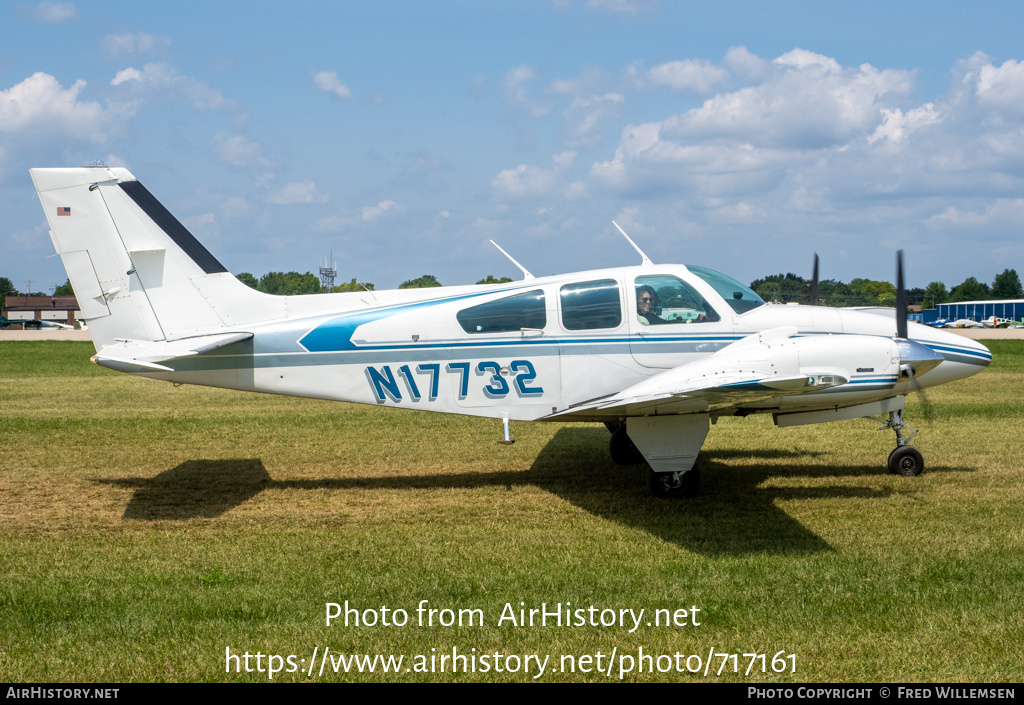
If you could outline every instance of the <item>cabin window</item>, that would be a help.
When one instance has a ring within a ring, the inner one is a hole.
[[[533,329],[543,329],[546,324],[545,299],[543,290],[538,289],[485,303],[465,309],[457,313],[457,319],[462,328],[468,333],[474,334],[519,331],[524,328]]]
[[[649,275],[636,278],[636,314],[639,323],[644,326],[650,326],[679,323],[698,323],[719,321],[720,317],[707,301],[691,286],[674,276],[668,275]]]
[[[612,328],[619,326],[622,320],[619,286],[617,281],[610,279],[566,284],[560,290],[562,323],[567,330],[582,330]]]
[[[688,270],[709,284],[726,302],[736,313],[741,314],[765,304],[762,298],[751,289],[732,278],[710,269],[697,266],[687,266]]]

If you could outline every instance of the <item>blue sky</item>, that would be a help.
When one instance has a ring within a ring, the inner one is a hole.
[[[0,6],[0,272],[22,289],[47,290],[67,278],[53,252],[27,169],[103,162],[129,168],[231,271],[314,270],[332,250],[342,281],[355,277],[384,289],[429,272],[446,284],[471,283],[488,274],[517,276],[517,271],[487,241],[493,238],[536,275],[632,264],[639,259],[610,223],[617,220],[655,261],[703,264],[746,280],[786,270],[809,276],[813,252],[821,254],[823,278],[892,278],[895,249],[905,249],[910,287],[941,280],[951,287],[971,275],[988,284],[1004,268],[1024,269],[1020,224],[1024,221],[1024,60],[1020,39],[1024,6],[1012,2],[965,3],[673,2],[650,0],[566,0],[538,2],[198,2],[154,3],[12,2]]]

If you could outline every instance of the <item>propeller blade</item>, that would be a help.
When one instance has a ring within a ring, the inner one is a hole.
[[[817,253],[814,253],[814,259],[812,281],[810,286],[809,305],[816,306],[819,304],[819,258]]]
[[[912,367],[909,376],[914,393],[918,395],[919,400],[922,405],[925,420],[930,424],[934,418],[934,413],[933,408],[924,391],[919,385],[917,381],[917,375]]]
[[[907,338],[908,335],[906,293],[904,285],[903,251],[898,249],[897,254],[896,293],[896,301],[895,305],[896,309],[897,338]]]
[[[944,359],[942,355],[920,342],[905,339],[897,341],[901,364],[899,379],[903,382],[909,381],[913,390],[919,397],[923,407],[926,420],[931,421],[933,414],[932,408],[919,383],[918,378],[938,366]]]

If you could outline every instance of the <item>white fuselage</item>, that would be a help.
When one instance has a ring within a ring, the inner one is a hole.
[[[705,358],[752,334],[782,327],[797,327],[800,336],[853,336],[830,365],[849,371],[848,384],[752,408],[758,411],[781,411],[849,406],[908,393],[910,383],[898,381],[899,359],[876,351],[870,361],[854,342],[863,336],[890,339],[896,334],[894,317],[858,311],[808,306],[762,305],[739,314],[710,284],[684,266],[665,265],[602,270],[527,280],[513,284],[302,297],[306,314],[236,327],[253,333],[253,340],[175,363],[175,372],[145,374],[173,381],[415,409],[514,419],[540,419],[599,397],[613,394],[663,372]],[[952,333],[912,324],[908,337],[942,354],[944,361],[917,381],[917,387],[933,386],[972,375],[989,363],[990,355],[984,346]],[[645,282],[663,283],[681,281],[709,313],[704,320],[645,322],[638,312],[637,291]],[[595,299],[592,305],[574,300],[582,293]]]

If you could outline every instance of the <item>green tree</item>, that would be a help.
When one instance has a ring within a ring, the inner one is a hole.
[[[772,281],[765,281],[756,290],[756,292],[764,301],[769,302],[778,301],[782,299],[781,286],[778,282]]]
[[[947,302],[954,302],[984,300],[989,298],[989,291],[987,285],[981,283],[974,277],[969,277],[963,282],[952,289]]]
[[[265,293],[279,295],[295,295],[320,293],[321,285],[318,277],[308,272],[301,274],[293,271],[288,273],[276,272],[270,272],[260,277],[258,289]]]
[[[750,288],[757,292],[763,284],[771,282],[779,283],[780,288],[780,300],[787,303],[791,302],[806,303],[808,299],[809,289],[809,282],[792,273],[771,275],[764,278],[755,280],[751,283]]]
[[[0,277],[0,308],[4,307],[4,300],[7,295],[16,295],[17,291],[9,278],[5,277]]]
[[[860,278],[855,278],[848,284],[855,301],[849,305],[870,306],[895,306],[896,292],[895,287],[892,283]]]
[[[829,279],[819,281],[819,299],[820,303],[826,306],[841,307],[849,305],[852,293],[848,285],[838,280]]]
[[[54,292],[54,296],[74,296],[74,291],[68,279],[65,283],[57,287]]]
[[[1019,277],[1014,269],[1006,269],[995,277],[991,291],[993,298],[1000,299],[1015,299],[1024,298],[1024,291]]]
[[[925,289],[918,287],[906,289],[906,301],[908,305],[923,305],[924,301]]]
[[[253,274],[247,272],[243,272],[235,276],[239,281],[254,289],[259,289],[259,282]]]
[[[399,285],[399,289],[419,288],[438,287],[443,285],[434,277],[436,276],[427,274],[415,279],[406,281]]]
[[[331,291],[334,293],[341,293],[362,292],[368,290],[373,291],[375,288],[373,283],[366,282],[358,283],[355,277],[350,282],[333,287]]]
[[[508,283],[513,281],[510,277],[504,276],[499,279],[489,274],[487,277],[476,282],[477,285],[498,284],[504,283]]]
[[[923,302],[924,307],[935,308],[938,304],[947,302],[949,294],[945,284],[939,281],[935,281],[928,284],[925,290]]]

